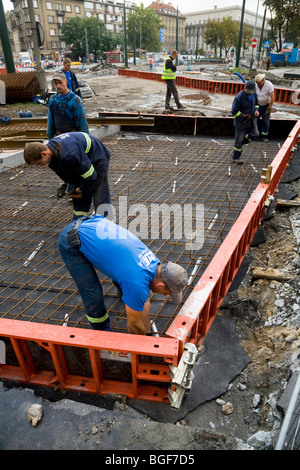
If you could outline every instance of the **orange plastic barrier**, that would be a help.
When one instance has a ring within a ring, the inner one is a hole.
[[[184,76],[177,76],[175,81],[176,85],[188,88],[206,91],[210,93],[214,93],[231,95],[235,95],[244,88],[244,83],[228,82],[223,82],[214,80],[210,80],[198,78],[192,78]],[[274,87],[275,91],[275,102],[291,105],[299,106],[300,102],[300,91],[296,91],[292,89],[280,88]],[[161,81],[161,74],[151,72],[145,72],[136,70],[124,69],[118,69],[118,74],[120,75],[134,77],[151,80]]]

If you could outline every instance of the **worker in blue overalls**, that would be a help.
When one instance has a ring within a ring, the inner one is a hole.
[[[100,205],[103,209],[107,206],[106,212],[110,210],[109,205],[111,204],[108,180],[108,172],[110,156],[109,150],[95,137],[83,132],[70,132],[55,137],[46,144],[35,142],[28,143],[25,147],[24,152],[25,163],[37,165],[41,167],[48,166],[64,181],[75,186],[76,190],[72,197],[74,214],[73,220],[88,215],[92,201],[96,210]]]
[[[244,164],[243,160],[240,159],[242,151],[242,146],[250,142],[254,138],[259,136],[259,133],[257,125],[257,120],[259,113],[258,98],[256,94],[255,81],[248,81],[242,91],[237,94],[233,102],[232,109],[232,114],[234,118],[235,136],[234,150],[232,157],[232,161],[239,164]]]

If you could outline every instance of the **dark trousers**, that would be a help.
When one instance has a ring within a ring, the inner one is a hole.
[[[263,106],[259,106],[259,112],[260,114],[259,119],[263,120],[262,121],[261,135],[266,138],[268,136],[269,130],[270,113],[266,114],[267,108],[268,110],[269,104]]]
[[[173,96],[177,107],[180,107],[181,105],[179,98],[178,92],[174,80],[165,80],[167,87],[167,89],[165,101],[165,109],[168,109],[170,106],[170,102],[172,94]]]
[[[243,145],[247,144],[252,141],[252,139],[259,136],[259,132],[257,126],[257,118],[254,118],[253,123],[254,124],[250,127],[245,128],[241,129],[236,128],[235,131],[235,140],[233,154],[233,159],[239,159],[241,155]]]

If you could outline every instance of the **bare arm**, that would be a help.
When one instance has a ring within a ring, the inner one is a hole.
[[[133,334],[145,335],[145,334],[150,332],[150,323],[149,319],[150,311],[150,303],[149,298],[145,303],[143,311],[137,311],[132,309],[126,305],[127,321],[127,327],[128,333]]]

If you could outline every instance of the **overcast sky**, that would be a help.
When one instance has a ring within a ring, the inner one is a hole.
[[[195,11],[199,11],[208,9],[212,9],[216,5],[220,8],[222,7],[240,5],[242,8],[243,0],[178,0],[162,0],[162,3],[171,3],[175,8],[179,7],[178,8],[181,13],[186,13]],[[245,7],[246,9],[256,13],[257,9],[257,5],[259,5],[259,14],[263,15],[264,7],[262,6],[263,0],[246,0]],[[8,0],[2,0],[4,8],[4,10],[10,9],[11,11],[13,8],[13,4]],[[152,0],[133,0],[137,5],[144,4],[144,6],[149,6],[152,2]]]

